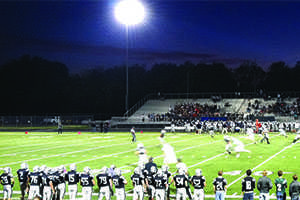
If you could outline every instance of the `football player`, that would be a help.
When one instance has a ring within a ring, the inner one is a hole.
[[[41,177],[42,181],[43,191],[42,189],[43,193],[43,200],[51,200],[52,198],[52,194],[56,193],[55,192],[55,188],[54,190],[53,184],[49,177],[48,176],[49,169],[47,167],[43,172]]]
[[[155,196],[156,200],[165,200],[165,198],[166,188],[168,187],[167,178],[163,173],[161,169],[160,168],[157,172],[157,173],[154,177]]]
[[[269,143],[270,145],[269,138],[268,132],[269,132],[267,128],[264,128],[262,131],[262,137],[263,137],[261,141],[259,142],[263,143],[266,139],[268,145]]]
[[[136,142],[136,138],[135,129],[133,126],[132,129],[130,131],[132,137],[132,141],[130,142],[135,143]]]
[[[226,142],[225,153],[231,154],[233,150],[235,153],[236,151],[236,156],[237,158],[240,157],[240,152],[247,152],[249,153],[250,151],[245,149],[244,146],[244,144],[242,142],[235,138],[234,137],[224,136],[224,141]]]
[[[166,177],[167,183],[168,184],[166,190],[166,194],[167,200],[171,199],[170,198],[170,187],[169,180],[171,177],[171,172],[167,171],[169,170],[169,167],[167,165],[163,165],[162,167],[162,171],[165,177]]]
[[[176,200],[181,200],[179,199],[185,200],[187,197],[187,192],[186,188],[188,184],[188,178],[185,174],[185,171],[181,168],[178,169],[178,174],[174,176],[170,184],[174,183],[174,184],[176,188]]]
[[[153,200],[155,195],[155,188],[154,181],[154,177],[157,171],[155,166],[152,166],[150,169],[150,171],[146,170],[145,173],[145,178],[147,189],[148,194],[149,198],[149,200]]]
[[[27,163],[23,163],[22,162],[21,167],[17,172],[18,178],[20,184],[21,196],[21,200],[24,200],[25,194],[28,187],[28,177],[29,171]]]
[[[12,190],[14,183],[14,179],[12,174],[11,173],[11,169],[9,167],[5,167],[4,170],[4,174],[3,172],[0,176],[0,181],[3,186],[3,193],[4,195],[3,200],[7,200],[5,199],[11,200],[12,196]]]
[[[166,132],[166,130],[164,129],[162,129],[161,132],[159,139],[161,143],[164,143],[164,139]]]
[[[222,177],[223,173],[223,171],[219,171],[218,173],[218,177],[214,179],[213,184],[213,186],[215,194],[215,199],[218,200],[223,200],[225,199],[225,195],[227,188],[227,181],[226,179]]]
[[[145,165],[145,163],[146,163],[148,159],[147,158],[147,152],[143,144],[141,143],[140,142],[137,146],[136,153],[139,157],[138,165],[141,166]]]
[[[92,198],[92,193],[94,184],[95,186],[95,181],[93,176],[90,173],[90,169],[89,167],[85,167],[84,170],[84,172],[80,174],[79,179],[80,179],[80,183],[82,187],[82,196],[84,200],[91,200]]]
[[[96,176],[97,184],[99,188],[99,193],[98,200],[102,200],[104,196],[106,200],[111,200],[112,182],[111,178],[108,173],[108,169],[107,167],[103,167],[101,170],[101,173]]]
[[[246,171],[247,177],[245,177],[242,181],[242,188],[243,200],[253,200],[254,196],[254,193],[253,192],[255,188],[255,184],[256,182],[255,178],[251,177],[252,172],[251,169],[249,169]]]
[[[28,200],[31,200],[37,196],[39,197],[41,196],[40,191],[40,186],[42,182],[42,181],[39,170],[39,166],[35,166],[33,169],[33,172],[30,172],[29,175],[29,180],[30,186]]]
[[[115,191],[116,197],[117,200],[126,200],[125,186],[127,183],[127,181],[123,175],[122,177],[121,170],[117,168],[116,170],[115,168],[115,174],[112,178],[113,183],[115,187]]]
[[[178,158],[177,160],[176,169],[177,167],[177,171],[178,173],[181,168],[187,176],[188,174],[188,169],[185,163],[184,164],[180,158]]]
[[[170,144],[166,143],[162,145],[164,146],[163,147],[162,149],[164,152],[164,164],[172,164],[177,162],[176,154],[175,153],[174,149]]]
[[[300,134],[297,134],[292,143],[293,144],[299,143],[298,142],[299,139],[300,141]]]
[[[201,169],[196,169],[195,174],[191,179],[191,182],[194,188],[194,191],[193,200],[204,200],[204,188],[206,185],[206,181],[204,176],[202,176],[202,172]]]
[[[138,167],[136,167],[134,171],[134,173],[131,177],[131,178],[133,185],[134,189],[133,190],[133,200],[137,200],[138,199],[143,200],[144,198],[144,189],[145,185],[144,181],[144,177],[141,173],[141,169]]]
[[[288,137],[285,130],[281,129],[279,129],[279,133],[278,136],[284,136],[286,139]]]
[[[65,168],[62,164],[60,167],[58,167],[57,175],[58,177],[57,194],[57,199],[62,200],[64,199],[65,192],[66,188],[65,179]]]
[[[79,174],[80,173],[76,172],[76,164],[71,164],[70,167],[70,171],[66,173],[65,179],[68,183],[68,188],[70,200],[75,200],[76,198],[77,193],[78,189],[78,187],[77,185],[79,181]]]

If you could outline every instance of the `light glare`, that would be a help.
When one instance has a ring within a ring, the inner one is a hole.
[[[143,7],[142,3],[137,0],[123,0],[116,5],[114,12],[116,19],[121,23],[127,26],[131,25],[135,25],[143,21],[145,14],[144,5]]]

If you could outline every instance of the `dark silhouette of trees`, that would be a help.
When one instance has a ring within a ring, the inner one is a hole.
[[[0,67],[1,101],[0,108],[0,113],[9,114],[41,114],[72,113],[87,113],[115,115],[122,115],[124,112],[125,94],[125,66],[118,66],[110,68],[98,68],[82,71],[76,74],[71,74],[66,66],[61,63],[46,60],[42,58],[25,55],[18,59],[10,61]],[[135,65],[129,67],[129,106],[133,105],[143,97],[150,93],[190,93],[213,92],[253,92],[260,88],[266,91],[297,91],[300,84],[300,61],[292,69],[283,62],[273,62],[266,72],[257,63],[248,61],[243,63],[237,68],[233,70],[228,68],[223,63],[216,63],[208,64],[202,63],[196,64],[188,62],[179,65],[172,63],[162,63],[153,65],[150,70],[146,70],[145,66]]]

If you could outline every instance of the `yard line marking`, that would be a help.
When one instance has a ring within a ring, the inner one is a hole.
[[[93,150],[98,149],[109,147],[121,145],[127,145],[131,143],[122,143],[120,144],[116,144],[103,146],[90,148],[76,151],[69,152],[60,154],[52,155],[44,157],[33,159],[18,161],[10,163],[0,165],[1,166],[8,166],[13,164],[17,164],[21,163],[25,161],[27,162],[39,160],[47,158],[56,157],[60,156],[67,155],[75,153],[79,153],[81,152]],[[150,141],[152,140],[148,140],[146,141]]]
[[[30,147],[35,146],[48,145],[60,143],[64,143],[66,141],[53,141],[55,142],[43,143],[37,144],[33,144],[17,145],[5,147],[0,147],[0,150],[4,150],[17,148],[22,147]],[[81,138],[81,141],[86,141],[90,139],[91,138]],[[76,142],[77,142],[75,138],[74,140],[70,140]]]
[[[267,159],[252,169],[251,170],[253,171],[260,167],[261,166],[275,157],[287,149],[292,147],[294,145],[292,144],[290,145],[289,145],[283,148],[283,149],[271,156]],[[246,173],[244,174],[235,180],[231,183],[229,184],[227,188],[228,188],[235,183],[241,179],[245,176],[246,176]]]
[[[89,144],[95,144],[105,142],[112,141],[114,140],[105,140],[101,141],[94,142],[84,143],[80,143],[67,145],[55,146],[47,148],[39,149],[31,150],[27,151],[15,152],[7,154],[4,154],[0,155],[0,157],[11,156],[16,156],[16,155],[21,153],[21,154],[33,152],[42,151],[52,149],[63,147],[77,146]]]

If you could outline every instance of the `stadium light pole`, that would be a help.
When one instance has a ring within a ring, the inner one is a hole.
[[[129,27],[132,26],[136,25],[140,23],[144,20],[145,16],[145,10],[143,5],[140,1],[136,0],[122,0],[116,4],[114,11],[115,17],[121,24],[125,25],[126,31],[126,86],[125,103],[125,107],[127,117],[128,115],[128,99],[129,95],[128,72],[128,62],[129,48],[128,50]]]

